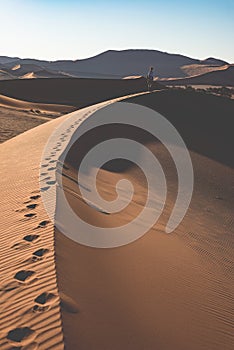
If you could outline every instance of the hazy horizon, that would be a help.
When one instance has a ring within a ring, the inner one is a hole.
[[[234,30],[234,2],[230,0],[225,0],[221,2],[217,0],[200,0],[188,2],[184,0],[151,0],[141,1],[121,0],[114,4],[104,0],[97,1],[93,0],[87,2],[72,0],[42,1],[30,0],[12,0],[8,2],[0,0],[1,11],[0,16],[0,29],[2,33],[0,55],[13,57],[41,59],[50,61],[83,59],[95,56],[107,50],[149,49],[178,54],[202,60],[212,56],[234,64],[234,48],[231,43]]]
[[[12,56],[1,54],[0,53],[0,57],[6,57],[24,59],[32,59],[52,62],[54,61],[69,60],[73,61],[86,59],[94,57],[104,53],[108,51],[121,51],[136,50],[140,50],[145,51],[143,50],[154,51],[159,51],[163,53],[171,54],[176,55],[180,55],[186,57],[188,57],[194,59],[201,60],[201,61],[209,58],[213,58],[225,61],[230,64],[234,64],[234,62],[229,61],[217,56],[216,57],[212,56],[202,57],[193,57],[182,53],[174,52],[163,51],[159,50],[156,47],[155,49],[151,48],[134,48],[114,49],[108,49],[108,48],[104,51],[98,52],[94,55],[81,58],[61,58],[53,59],[43,58],[33,57],[35,56],[30,57],[26,56],[25,57],[14,55],[16,56]]]

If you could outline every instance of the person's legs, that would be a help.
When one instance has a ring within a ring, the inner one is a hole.
[[[148,89],[150,92],[152,89],[153,81],[151,80],[149,80]]]
[[[150,81],[151,80],[147,79],[147,86],[149,92],[150,90]]]

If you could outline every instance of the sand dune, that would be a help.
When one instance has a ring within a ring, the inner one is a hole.
[[[4,350],[15,349],[63,349],[63,338],[61,326],[60,311],[54,261],[54,245],[53,224],[48,219],[40,197],[40,189],[38,179],[38,167],[40,163],[41,151],[51,131],[50,126],[46,124],[44,129],[38,128],[11,140],[1,145],[1,205],[2,227],[0,235],[2,249],[0,255],[1,266],[0,279],[0,307],[1,311],[0,322],[0,348]]]
[[[33,63],[21,63],[13,64],[17,62],[9,62],[4,64],[0,64],[0,67],[4,73],[1,74],[2,78],[1,77],[2,80],[13,79],[17,79],[17,78],[21,79],[52,78],[61,78],[72,77],[72,76],[65,72],[65,73],[58,71],[52,71],[49,69],[47,69],[40,65],[40,62],[35,60],[37,62]]]
[[[144,237],[128,246],[109,250],[87,248],[71,241],[56,229],[56,255],[59,289],[69,294],[78,306],[79,312],[72,315],[62,312],[63,326],[67,348],[72,349],[153,349],[230,349],[234,346],[233,329],[233,314],[231,310],[233,281],[232,271],[233,261],[233,222],[232,218],[233,204],[233,171],[228,167],[206,157],[210,151],[209,141],[217,140],[218,123],[219,116],[208,115],[214,119],[213,129],[207,130],[210,120],[203,126],[210,137],[206,144],[199,137],[204,110],[200,118],[194,120],[194,115],[190,115],[188,125],[186,121],[188,114],[182,100],[183,93],[165,91],[133,98],[127,101],[143,104],[161,111],[176,126],[183,136],[187,135],[186,141],[191,139],[190,148],[197,149],[200,154],[190,151],[195,173],[195,187],[190,209],[184,220],[175,232],[169,236],[164,233],[165,225],[172,209],[177,189],[177,180],[174,165],[164,147],[155,141],[130,131],[130,136],[139,141],[139,137],[158,158],[166,171],[169,191],[165,210],[159,221]],[[81,157],[98,142],[115,137],[124,137],[130,130],[108,127],[86,135],[83,141],[74,144],[66,158],[66,166],[63,170],[64,177],[63,184],[67,192],[66,197],[74,211],[90,223],[103,227],[110,227],[126,223],[135,217],[144,204],[147,189],[144,178],[138,168],[128,164],[121,170],[112,166],[112,170],[101,170],[98,179],[98,190],[107,200],[115,199],[115,183],[122,178],[128,178],[135,186],[135,195],[130,206],[121,214],[109,215],[89,207],[80,200],[80,192],[76,183],[79,155],[82,149]],[[233,122],[227,117],[224,126],[224,134],[219,137],[220,151],[217,147],[212,154],[214,159],[224,162],[231,161],[230,147],[228,154],[220,159],[225,150],[224,141],[230,146],[231,135],[227,132]],[[57,202],[56,220],[61,221],[59,202]],[[197,102],[195,93],[192,97],[195,106]],[[216,103],[222,103],[222,99],[217,99]],[[164,98],[171,103],[164,104]],[[191,101],[187,101],[187,105],[191,107]],[[230,112],[234,108],[232,102]]]
[[[48,70],[44,69],[40,69],[40,70],[29,72],[21,76],[19,76],[19,79],[31,79],[44,78],[48,79],[49,78],[66,78],[71,77],[73,76],[66,73],[58,72],[52,72]]]
[[[174,199],[172,194],[176,192],[176,183],[172,165],[168,171],[170,193],[164,213],[158,224],[139,240],[128,246],[109,250],[99,250],[85,247],[73,242],[56,230],[56,255],[59,289],[69,294],[78,306],[79,312],[72,315],[62,312],[63,327],[68,349],[101,349],[105,348],[118,349],[188,349],[232,349],[234,342],[232,333],[233,327],[233,313],[231,313],[233,280],[232,276],[233,256],[233,227],[232,214],[233,202],[229,186],[233,186],[233,172],[227,168],[196,154],[191,153],[197,179],[191,208],[184,221],[175,233],[168,237],[164,232],[165,224],[170,213]],[[136,193],[132,206],[118,216],[111,218],[100,212],[88,208],[75,195],[78,191],[72,180],[76,178],[76,172],[72,170],[73,162],[65,165],[70,169],[69,176],[64,178],[64,184],[67,189],[67,198],[73,209],[89,222],[104,227],[109,227],[110,223],[116,225],[125,223],[135,217],[146,193],[141,175],[136,168],[116,173],[101,171],[98,187],[107,199],[113,199],[115,182],[126,177],[134,184]],[[158,145],[148,145],[167,167],[169,162],[168,156]],[[227,184],[217,189],[217,184],[221,182]],[[209,176],[207,179],[207,165],[209,169]]]
[[[0,96],[0,141],[2,142],[44,122],[48,121],[48,118],[54,118],[66,113],[68,113],[76,109],[91,105],[98,102],[140,91],[146,91],[146,83],[145,78],[127,81],[120,80],[84,79],[74,79],[69,78],[65,79],[29,79],[6,81],[0,82],[0,93],[4,94]],[[166,88],[162,85],[155,83],[153,87],[159,89]],[[13,107],[15,110],[13,114]]]
[[[39,190],[42,185],[55,186],[56,168],[53,164],[58,162],[63,148],[58,146],[46,163],[43,183],[39,185],[38,174],[42,152],[50,134],[65,120],[65,129],[60,136],[63,147],[69,142],[76,125],[92,115],[98,106],[92,106],[59,118],[29,131],[1,145],[1,182],[2,190],[1,210],[3,221],[0,237],[3,248],[0,253],[1,267],[1,285],[0,348],[6,350],[15,347],[42,349],[67,349],[96,350],[100,349],[169,350],[232,349],[234,345],[233,330],[233,227],[234,188],[232,164],[233,101],[213,96],[206,96],[191,92],[169,90],[149,94],[145,93],[124,100],[153,108],[167,117],[176,127],[189,147],[195,172],[195,187],[190,209],[181,225],[170,236],[163,232],[173,205],[177,189],[177,178],[174,164],[167,151],[159,142],[148,135],[136,134],[134,130],[110,127],[99,130],[97,135],[94,131],[72,147],[68,155],[63,170],[63,183],[67,191],[67,198],[76,213],[104,227],[132,220],[144,204],[147,189],[144,176],[135,165],[125,163],[121,169],[114,164],[101,170],[98,179],[98,189],[105,198],[110,200],[116,197],[115,182],[126,177],[135,184],[135,197],[125,212],[109,215],[90,207],[79,199],[80,190],[76,184],[78,161],[86,151],[98,141],[112,137],[127,136],[129,132],[134,139],[142,141],[159,159],[167,175],[168,193],[165,209],[159,221],[144,237],[129,245],[114,249],[96,249],[83,246],[70,240],[53,227],[42,204]],[[55,220],[61,220],[61,207],[51,199],[51,206],[55,206]]]
[[[42,152],[51,133],[62,121],[69,117],[69,115],[57,119],[29,131],[1,145],[1,191],[2,195],[0,204],[2,216],[2,229],[0,233],[1,246],[0,259],[0,293],[1,297],[0,310],[0,349],[9,350],[14,347],[22,349],[64,349],[61,324],[60,309],[60,303],[66,313],[73,313],[76,308],[76,304],[66,293],[58,292],[56,281],[56,274],[54,262],[54,234],[53,223],[47,216],[41,200],[40,185],[38,177]]]
[[[216,70],[215,70],[199,75],[191,77],[178,79],[170,79],[169,81],[170,85],[205,85],[226,86],[234,86],[234,67],[233,65],[229,65]],[[163,83],[162,79],[160,83]],[[166,79],[165,82],[167,81]]]
[[[21,66],[22,65],[18,64],[16,65],[12,68],[10,69],[14,71],[15,70],[17,70],[21,68]]]
[[[181,68],[186,74],[186,75],[190,77],[195,76],[201,75],[210,72],[220,70],[225,70],[230,66],[228,65],[217,66],[211,65],[201,65],[195,64],[193,65],[186,65],[181,67]]]
[[[3,142],[19,134],[59,116],[70,112],[76,109],[75,107],[63,105],[35,103],[28,102],[11,98],[6,96],[0,95],[0,142]]]
[[[44,122],[48,121],[48,118],[55,118],[63,114],[68,113],[77,108],[81,108],[96,103],[120,96],[123,96],[128,94],[146,90],[146,82],[144,78],[140,79],[126,81],[122,80],[92,79],[70,79],[72,78],[62,79],[27,79],[7,81],[0,82],[0,93],[4,94],[0,96],[0,141],[2,142]],[[159,89],[166,88],[162,85],[155,83],[153,87]]]
[[[29,72],[19,77],[21,79],[29,79],[46,78],[63,78],[72,77],[67,74],[52,72],[50,72],[46,70],[43,69],[35,72]]]
[[[0,70],[0,80],[7,80],[14,79],[14,76],[7,72],[1,69]]]
[[[8,81],[0,81],[0,93],[10,97],[38,103],[62,104],[75,106],[79,108],[85,107],[99,102],[134,93],[146,91],[147,87],[146,81],[144,78],[138,79],[131,79],[127,80],[119,79],[82,79],[69,78],[65,79],[31,79]],[[155,89],[165,89],[165,86],[159,84],[155,81],[154,86]]]
[[[52,104],[34,103],[16,99],[12,98],[2,95],[0,95],[0,106],[9,108],[27,110],[33,109],[37,109],[41,111],[42,112],[53,112],[68,113],[74,110],[76,108],[74,107],[68,106],[66,105]]]
[[[143,77],[141,76],[136,76],[138,75],[134,76],[127,76],[122,79],[139,79]]]

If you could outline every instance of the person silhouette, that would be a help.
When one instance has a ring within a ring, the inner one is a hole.
[[[152,67],[151,66],[147,75],[147,81],[148,91],[151,91],[153,83],[154,77],[154,68]]]

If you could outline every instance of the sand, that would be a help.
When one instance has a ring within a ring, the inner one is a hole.
[[[162,83],[173,85],[208,85],[219,86],[217,85],[224,86],[229,86],[233,87],[234,85],[234,66],[232,65],[225,65],[219,69],[206,72],[201,73],[203,74],[194,75],[184,78],[173,79],[171,78],[163,80],[161,80],[161,84]]]
[[[75,107],[63,105],[56,104],[52,104],[34,103],[12,98],[0,94],[0,142],[3,142],[24,132],[39,125],[58,117],[62,115],[70,112],[76,109]]]
[[[172,209],[177,189],[177,181],[174,166],[164,147],[155,142],[148,142],[147,145],[160,160],[167,174],[169,192],[166,207],[158,223],[143,237],[130,245],[113,249],[98,249],[85,247],[73,242],[56,229],[55,239],[56,245],[56,257],[59,289],[70,296],[79,309],[72,314],[62,313],[63,327],[67,349],[166,349],[232,349],[234,344],[233,331],[233,278],[232,274],[233,262],[233,191],[234,187],[233,172],[230,168],[193,151],[190,152],[194,166],[195,178],[195,188],[190,208],[184,220],[174,233],[170,235],[165,234],[165,225]],[[146,187],[141,173],[138,168],[129,165],[122,171],[114,171],[101,170],[98,185],[99,192],[107,199],[113,200],[115,196],[115,182],[126,177],[135,185],[135,194],[132,205],[119,214],[106,215],[85,205],[79,198],[79,190],[75,182],[77,175],[77,153],[89,149],[91,134],[83,142],[74,146],[67,158],[63,183],[67,192],[67,199],[75,212],[90,223],[105,227],[110,227],[125,223],[134,218],[142,207],[146,196]],[[153,94],[137,97],[131,101],[152,104]],[[62,221],[58,201],[55,220]],[[105,130],[103,138],[113,136],[113,131]],[[100,130],[97,138],[100,143]],[[114,135],[119,136],[115,128]],[[123,136],[123,130],[118,132]]]
[[[5,142],[1,146],[1,201],[0,208],[2,215],[0,238],[1,242],[0,263],[1,268],[0,281],[0,307],[1,311],[0,324],[0,348],[8,350],[13,348],[28,349],[64,349],[60,309],[60,303],[65,311],[72,314],[76,308],[76,303],[65,293],[57,291],[56,271],[54,257],[54,229],[53,222],[48,217],[41,201],[39,174],[40,163],[43,150],[51,133],[62,121],[70,116],[69,114],[39,126]]]
[[[38,349],[38,344],[40,345],[39,349],[63,349],[63,338],[61,327],[60,311],[54,260],[54,234],[53,223],[49,221],[46,213],[41,202],[38,177],[38,172],[42,150],[52,128],[48,123],[1,144],[1,230],[0,235],[1,243],[0,264],[1,268],[0,287],[1,312],[0,323],[0,348],[4,350],[13,348],[28,349]],[[42,305],[34,301],[44,293],[51,293],[53,297],[52,301],[47,301]],[[46,254],[36,256],[39,249],[46,249]]]
[[[23,349],[64,349],[73,350],[77,349],[94,350],[100,349],[169,350],[232,349],[234,345],[233,330],[233,194],[234,190],[230,136],[232,103],[214,96],[207,96],[209,103],[203,103],[199,118],[193,119],[199,105],[194,94],[188,96],[181,91],[165,91],[133,97],[130,101],[155,108],[168,117],[187,138],[195,174],[195,188],[190,208],[184,220],[173,234],[165,234],[164,229],[175,199],[177,179],[173,163],[164,147],[155,140],[143,138],[145,144],[160,160],[167,174],[169,192],[165,209],[158,223],[142,238],[129,245],[113,249],[96,249],[83,246],[69,239],[56,229],[46,213],[40,198],[39,168],[42,151],[51,133],[65,120],[71,124],[76,116],[88,118],[95,106],[58,118],[14,138],[1,145],[1,202],[2,224],[0,234],[2,248],[0,253],[1,285],[0,348],[6,350],[17,346]],[[63,182],[67,189],[67,197],[75,211],[80,215],[105,227],[127,221],[135,216],[144,204],[146,189],[144,178],[138,168],[128,164],[122,169],[102,169],[98,178],[98,185],[103,196],[108,199],[114,199],[116,181],[124,177],[128,178],[135,184],[135,195],[133,203],[121,214],[107,215],[86,205],[77,198],[79,190],[74,181],[77,175],[77,157],[89,146],[90,139],[83,141],[83,149],[76,144],[67,159],[63,172]],[[210,114],[201,134],[199,123],[211,102],[218,115]],[[223,111],[223,130],[217,139],[219,108]],[[61,220],[59,203],[56,203],[55,220]],[[188,116],[187,106],[193,107],[190,116],[193,123],[185,123]],[[210,125],[210,118],[213,118],[213,126],[207,134],[206,126]],[[56,176],[55,170],[48,170],[48,177]],[[113,134],[113,128],[111,133],[101,133],[101,137]],[[219,143],[217,147],[213,147],[215,138]],[[56,151],[55,160],[62,154]],[[116,128],[114,135],[123,130]],[[64,142],[68,142],[72,131]]]

